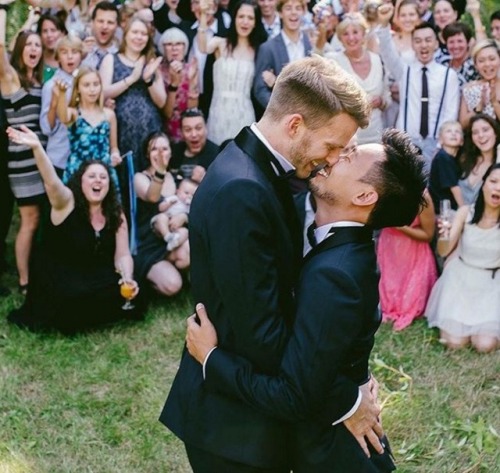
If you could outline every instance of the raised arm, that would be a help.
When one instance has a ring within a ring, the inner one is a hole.
[[[57,97],[57,116],[62,124],[68,125],[74,122],[77,117],[77,112],[75,108],[69,107],[67,102],[66,95],[66,91],[69,86],[64,82],[60,80],[56,80],[54,84],[54,89],[59,89],[56,93]]]
[[[7,133],[9,139],[15,143],[25,145],[32,149],[36,164],[42,178],[52,209],[57,212],[63,213],[74,205],[74,199],[71,190],[62,183],[36,134],[27,127],[21,124],[20,129],[9,127]]]
[[[375,30],[380,44],[380,54],[383,62],[397,81],[404,75],[404,66],[399,56],[392,38],[389,24],[394,12],[394,7],[390,4],[386,4],[384,3],[378,7],[378,25]]]
[[[5,44],[6,37],[7,4],[5,7],[0,9],[0,84],[3,94],[9,94],[18,89],[20,85],[19,79],[15,71],[10,64]]]
[[[160,64],[162,60],[161,56],[151,60],[144,68],[142,75],[143,80],[148,86],[148,92],[154,104],[160,109],[164,108],[167,98],[166,93],[162,77],[158,70]]]

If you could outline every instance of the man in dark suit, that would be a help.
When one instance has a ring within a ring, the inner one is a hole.
[[[260,46],[256,59],[255,74],[253,89],[254,95],[259,104],[265,109],[267,107],[276,78],[279,74],[285,65],[295,60],[303,58],[310,55],[312,48],[308,36],[302,33],[300,28],[302,15],[306,12],[306,3],[302,0],[279,0],[277,6],[278,11],[282,22],[282,30],[278,35],[270,39]]]
[[[256,411],[287,420],[296,421],[292,468],[295,473],[376,473],[389,472],[395,469],[388,449],[380,456],[367,445],[364,450],[346,428],[350,418],[332,427],[330,420],[331,386],[344,376],[361,386],[369,380],[368,359],[374,343],[374,335],[381,321],[378,305],[378,280],[372,230],[389,226],[399,226],[411,223],[422,206],[426,179],[423,171],[424,163],[417,150],[403,132],[388,129],[383,136],[383,145],[363,145],[349,156],[345,155],[331,168],[327,178],[319,173],[309,181],[317,203],[315,236],[317,243],[305,257],[297,290],[297,313],[292,335],[286,349],[278,376],[268,376],[243,357],[234,355],[222,339],[217,347],[217,336],[202,306],[197,310],[201,326],[192,315],[188,323],[187,345],[190,352],[203,366],[207,396],[216,393],[243,400]]]
[[[293,290],[301,255],[301,233],[287,181],[287,171],[294,170],[299,177],[307,177],[314,169],[336,161],[340,152],[359,126],[366,126],[369,114],[366,96],[360,87],[338,67],[321,58],[307,58],[288,65],[277,80],[268,108],[259,122],[243,130],[219,155],[209,168],[194,197],[190,213],[191,281],[195,300],[204,302],[211,314],[222,341],[227,348],[250,360],[259,371],[276,375],[288,335],[294,312]],[[185,351],[160,420],[185,442],[189,459],[195,472],[288,472],[288,424],[254,411],[242,401],[206,392],[198,364]],[[346,382],[337,398],[337,419],[358,393],[358,385]],[[377,424],[378,411],[368,399],[355,413],[370,419],[367,431]]]

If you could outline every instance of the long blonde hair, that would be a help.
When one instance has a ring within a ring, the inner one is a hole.
[[[81,66],[74,80],[72,93],[69,104],[70,107],[77,108],[80,102],[80,96],[78,91],[80,80],[86,75],[92,73],[96,74],[99,79],[99,82],[101,86],[101,90],[98,103],[101,110],[104,106],[104,96],[101,77],[95,68],[90,67],[86,66]]]

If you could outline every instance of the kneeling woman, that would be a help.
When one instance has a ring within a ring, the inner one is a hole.
[[[20,130],[9,128],[7,132],[10,140],[18,144],[26,145],[32,148],[36,163],[42,177],[51,206],[50,223],[48,227],[44,247],[36,257],[31,271],[30,288],[25,304],[19,309],[12,312],[8,318],[10,322],[33,331],[56,330],[69,334],[112,323],[124,318],[139,318],[139,309],[137,305],[132,310],[123,310],[124,300],[120,295],[120,283],[132,287],[130,299],[138,294],[138,285],[133,279],[133,261],[129,250],[127,223],[117,199],[116,189],[110,179],[109,169],[101,161],[86,161],[65,186],[58,177],[36,134],[23,126]]]

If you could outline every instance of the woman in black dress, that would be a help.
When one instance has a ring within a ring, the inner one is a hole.
[[[122,307],[125,301],[120,295],[120,284],[126,283],[133,288],[132,298],[138,294],[138,286],[133,277],[133,262],[129,249],[127,223],[117,199],[116,190],[110,180],[109,169],[100,161],[86,161],[65,186],[57,175],[36,134],[23,125],[20,130],[8,127],[7,133],[11,141],[31,148],[46,189],[51,206],[50,220],[43,249],[35,256],[32,268],[28,296],[23,306],[9,315],[8,320],[16,325],[35,331],[54,329],[69,334],[111,323],[124,318],[138,318],[140,310],[138,305],[132,310],[124,311]]]

